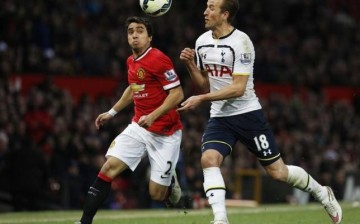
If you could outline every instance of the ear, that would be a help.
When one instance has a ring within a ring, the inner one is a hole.
[[[152,40],[152,36],[149,36],[149,40],[151,43]]]
[[[229,12],[228,11],[224,11],[226,12],[223,12],[223,16],[226,21],[228,21],[229,16]]]

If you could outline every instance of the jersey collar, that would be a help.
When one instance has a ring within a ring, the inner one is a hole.
[[[134,56],[134,61],[136,61],[140,60],[147,55],[147,54],[152,48],[150,45],[149,48],[146,50],[140,55],[136,58]]]
[[[235,31],[235,26],[232,31],[226,35],[224,36],[222,36],[216,39],[224,39],[228,37]],[[213,33],[212,32],[212,36],[215,40]]]

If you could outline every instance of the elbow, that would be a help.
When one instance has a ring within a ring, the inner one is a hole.
[[[201,91],[204,93],[206,93],[210,92],[210,86],[209,82],[205,82],[201,84],[203,85],[199,86],[201,87]]]
[[[184,99],[185,98],[184,93],[183,91],[180,91],[178,98],[178,104],[182,102]]]
[[[245,91],[245,89],[240,89],[242,90],[238,90],[234,91],[234,96],[237,97],[242,97],[244,95]]]
[[[210,92],[210,88],[206,86],[201,88],[202,93],[209,93]]]
[[[176,93],[176,99],[175,97],[176,104],[180,104],[184,99],[185,98],[184,93],[182,89],[183,88],[179,88],[177,92]]]

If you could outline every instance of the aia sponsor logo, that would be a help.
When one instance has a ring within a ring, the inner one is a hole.
[[[215,77],[232,76],[232,72],[230,68],[226,66],[211,64],[206,64],[205,67],[208,72],[209,76]]]

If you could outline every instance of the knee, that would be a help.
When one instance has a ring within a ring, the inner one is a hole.
[[[111,163],[107,161],[107,162],[104,163],[101,169],[101,172],[106,174],[107,173],[112,169]]]
[[[280,181],[285,182],[287,178],[287,171],[286,167],[283,167],[279,169],[268,169],[267,171],[268,175],[272,177],[272,179],[277,180],[275,181]]]
[[[117,159],[110,158],[104,163],[101,169],[101,173],[102,173],[108,176],[109,177],[114,178],[120,173],[127,168],[126,164],[125,164],[121,161]]]
[[[273,179],[277,181],[283,181],[283,177],[279,171],[269,171],[268,173],[272,178]]]
[[[151,191],[150,189],[149,193],[152,200],[159,201],[163,201],[165,200],[166,192],[165,193],[161,191]]]
[[[214,167],[218,167],[221,165],[223,158],[223,156],[218,152],[214,150],[206,150],[202,155],[201,159],[201,163],[203,168]]]

